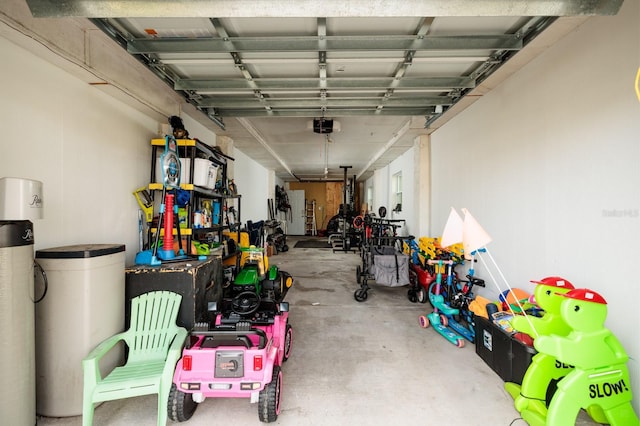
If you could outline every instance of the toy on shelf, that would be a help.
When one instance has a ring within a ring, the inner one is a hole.
[[[175,192],[169,194],[167,190],[172,191],[180,187],[181,165],[177,150],[177,144],[174,137],[167,135],[165,138],[165,150],[160,159],[162,167],[163,181],[163,189],[161,205],[155,244],[153,248],[153,253],[150,264],[156,266],[160,264],[162,260],[171,260],[177,258],[176,254],[173,249],[173,238],[174,218],[178,212],[178,205],[174,202]],[[184,252],[181,245],[182,241],[180,233],[180,227],[176,226],[179,248],[178,256],[184,258]],[[163,223],[164,218],[164,235],[162,249],[159,248],[159,241],[160,229]]]
[[[598,406],[602,411],[607,422],[614,426],[638,426],[640,422],[631,405],[632,395],[628,369],[626,365],[629,358],[623,347],[611,331],[603,327],[607,314],[607,305],[605,299],[599,294],[589,289],[575,289],[564,294],[560,307],[560,315],[572,331],[567,335],[541,335],[535,339],[534,345],[537,351],[555,358],[562,363],[571,365],[575,368],[558,382],[557,389],[551,400],[546,415],[535,410],[525,409],[520,413],[530,426],[565,426],[574,425],[580,409]]]
[[[139,251],[141,252],[145,249],[144,234],[145,230],[143,226],[143,216],[147,231],[153,220],[153,200],[149,192],[146,187],[141,187],[132,192],[137,201],[140,208],[139,213]]]
[[[177,144],[174,137],[167,135],[165,138],[165,151],[160,157],[160,162],[162,169],[163,182],[162,191],[162,197],[160,207],[158,223],[155,237],[155,241],[151,250],[143,251],[139,252],[136,256],[136,264],[148,264],[154,266],[160,265],[162,261],[178,259],[186,257],[182,248],[182,239],[180,233],[180,226],[176,226],[179,250],[178,255],[174,252],[173,245],[173,238],[174,218],[178,213],[178,206],[175,199],[180,183],[181,166],[179,157],[177,151]],[[163,224],[165,228],[162,248],[159,248],[160,238],[160,230]]]

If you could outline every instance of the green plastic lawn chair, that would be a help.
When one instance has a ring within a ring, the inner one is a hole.
[[[167,291],[154,291],[135,297],[131,302],[131,315],[130,326],[127,331],[115,335],[99,344],[82,362],[84,374],[83,426],[91,426],[93,422],[94,404],[101,402],[158,393],[158,405],[157,424],[164,426],[167,421],[167,403],[175,366],[181,354],[182,348],[187,335],[187,330],[176,325],[182,295]],[[124,341],[128,347],[128,356],[124,365],[115,368],[103,378],[101,374],[99,360],[120,342]]]

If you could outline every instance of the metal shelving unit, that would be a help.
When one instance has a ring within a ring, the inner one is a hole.
[[[217,237],[217,242],[222,242],[224,229],[238,233],[238,242],[240,237],[241,217],[241,195],[233,193],[228,186],[227,167],[227,162],[235,159],[222,153],[197,139],[176,139],[180,159],[190,159],[188,170],[185,175],[187,183],[180,182],[180,189],[190,192],[189,202],[186,207],[186,227],[180,229],[181,237],[185,237],[186,249],[190,247],[192,241],[209,242],[211,234]],[[221,185],[213,189],[193,184],[194,180],[195,160],[204,156],[221,170],[220,175]],[[194,214],[203,200],[209,200],[213,203],[219,203],[219,214],[217,222],[205,227],[194,227]],[[159,151],[165,147],[165,139],[151,139],[152,150],[149,192],[153,200],[156,191],[162,191],[164,184],[156,182],[159,178],[156,174],[156,160],[159,155]],[[148,241],[152,241],[151,236],[156,232],[156,228],[148,227]],[[234,212],[233,222],[229,218],[229,212]],[[176,226],[180,226],[178,218],[175,218]],[[177,230],[174,226],[173,234],[177,236]],[[164,230],[160,228],[160,235],[163,236]]]

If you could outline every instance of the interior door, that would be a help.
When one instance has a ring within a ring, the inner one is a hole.
[[[291,210],[291,215],[287,219],[287,233],[290,235],[305,235],[305,217],[306,213],[305,208],[305,190],[288,190],[287,193]]]

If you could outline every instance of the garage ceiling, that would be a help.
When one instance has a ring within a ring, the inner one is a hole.
[[[285,180],[341,180],[344,172],[340,165],[353,166],[348,172],[363,180],[410,148],[419,134],[428,134],[488,90],[479,90],[482,83],[495,76],[500,69],[560,18],[617,13],[623,1],[533,0],[523,1],[493,0],[422,0],[294,1],[202,0],[180,1],[26,0],[34,16],[77,16],[89,19],[220,127],[218,134],[229,136],[240,150]],[[314,133],[313,120],[334,120],[332,133]],[[527,62],[542,51],[538,49],[528,54]]]

